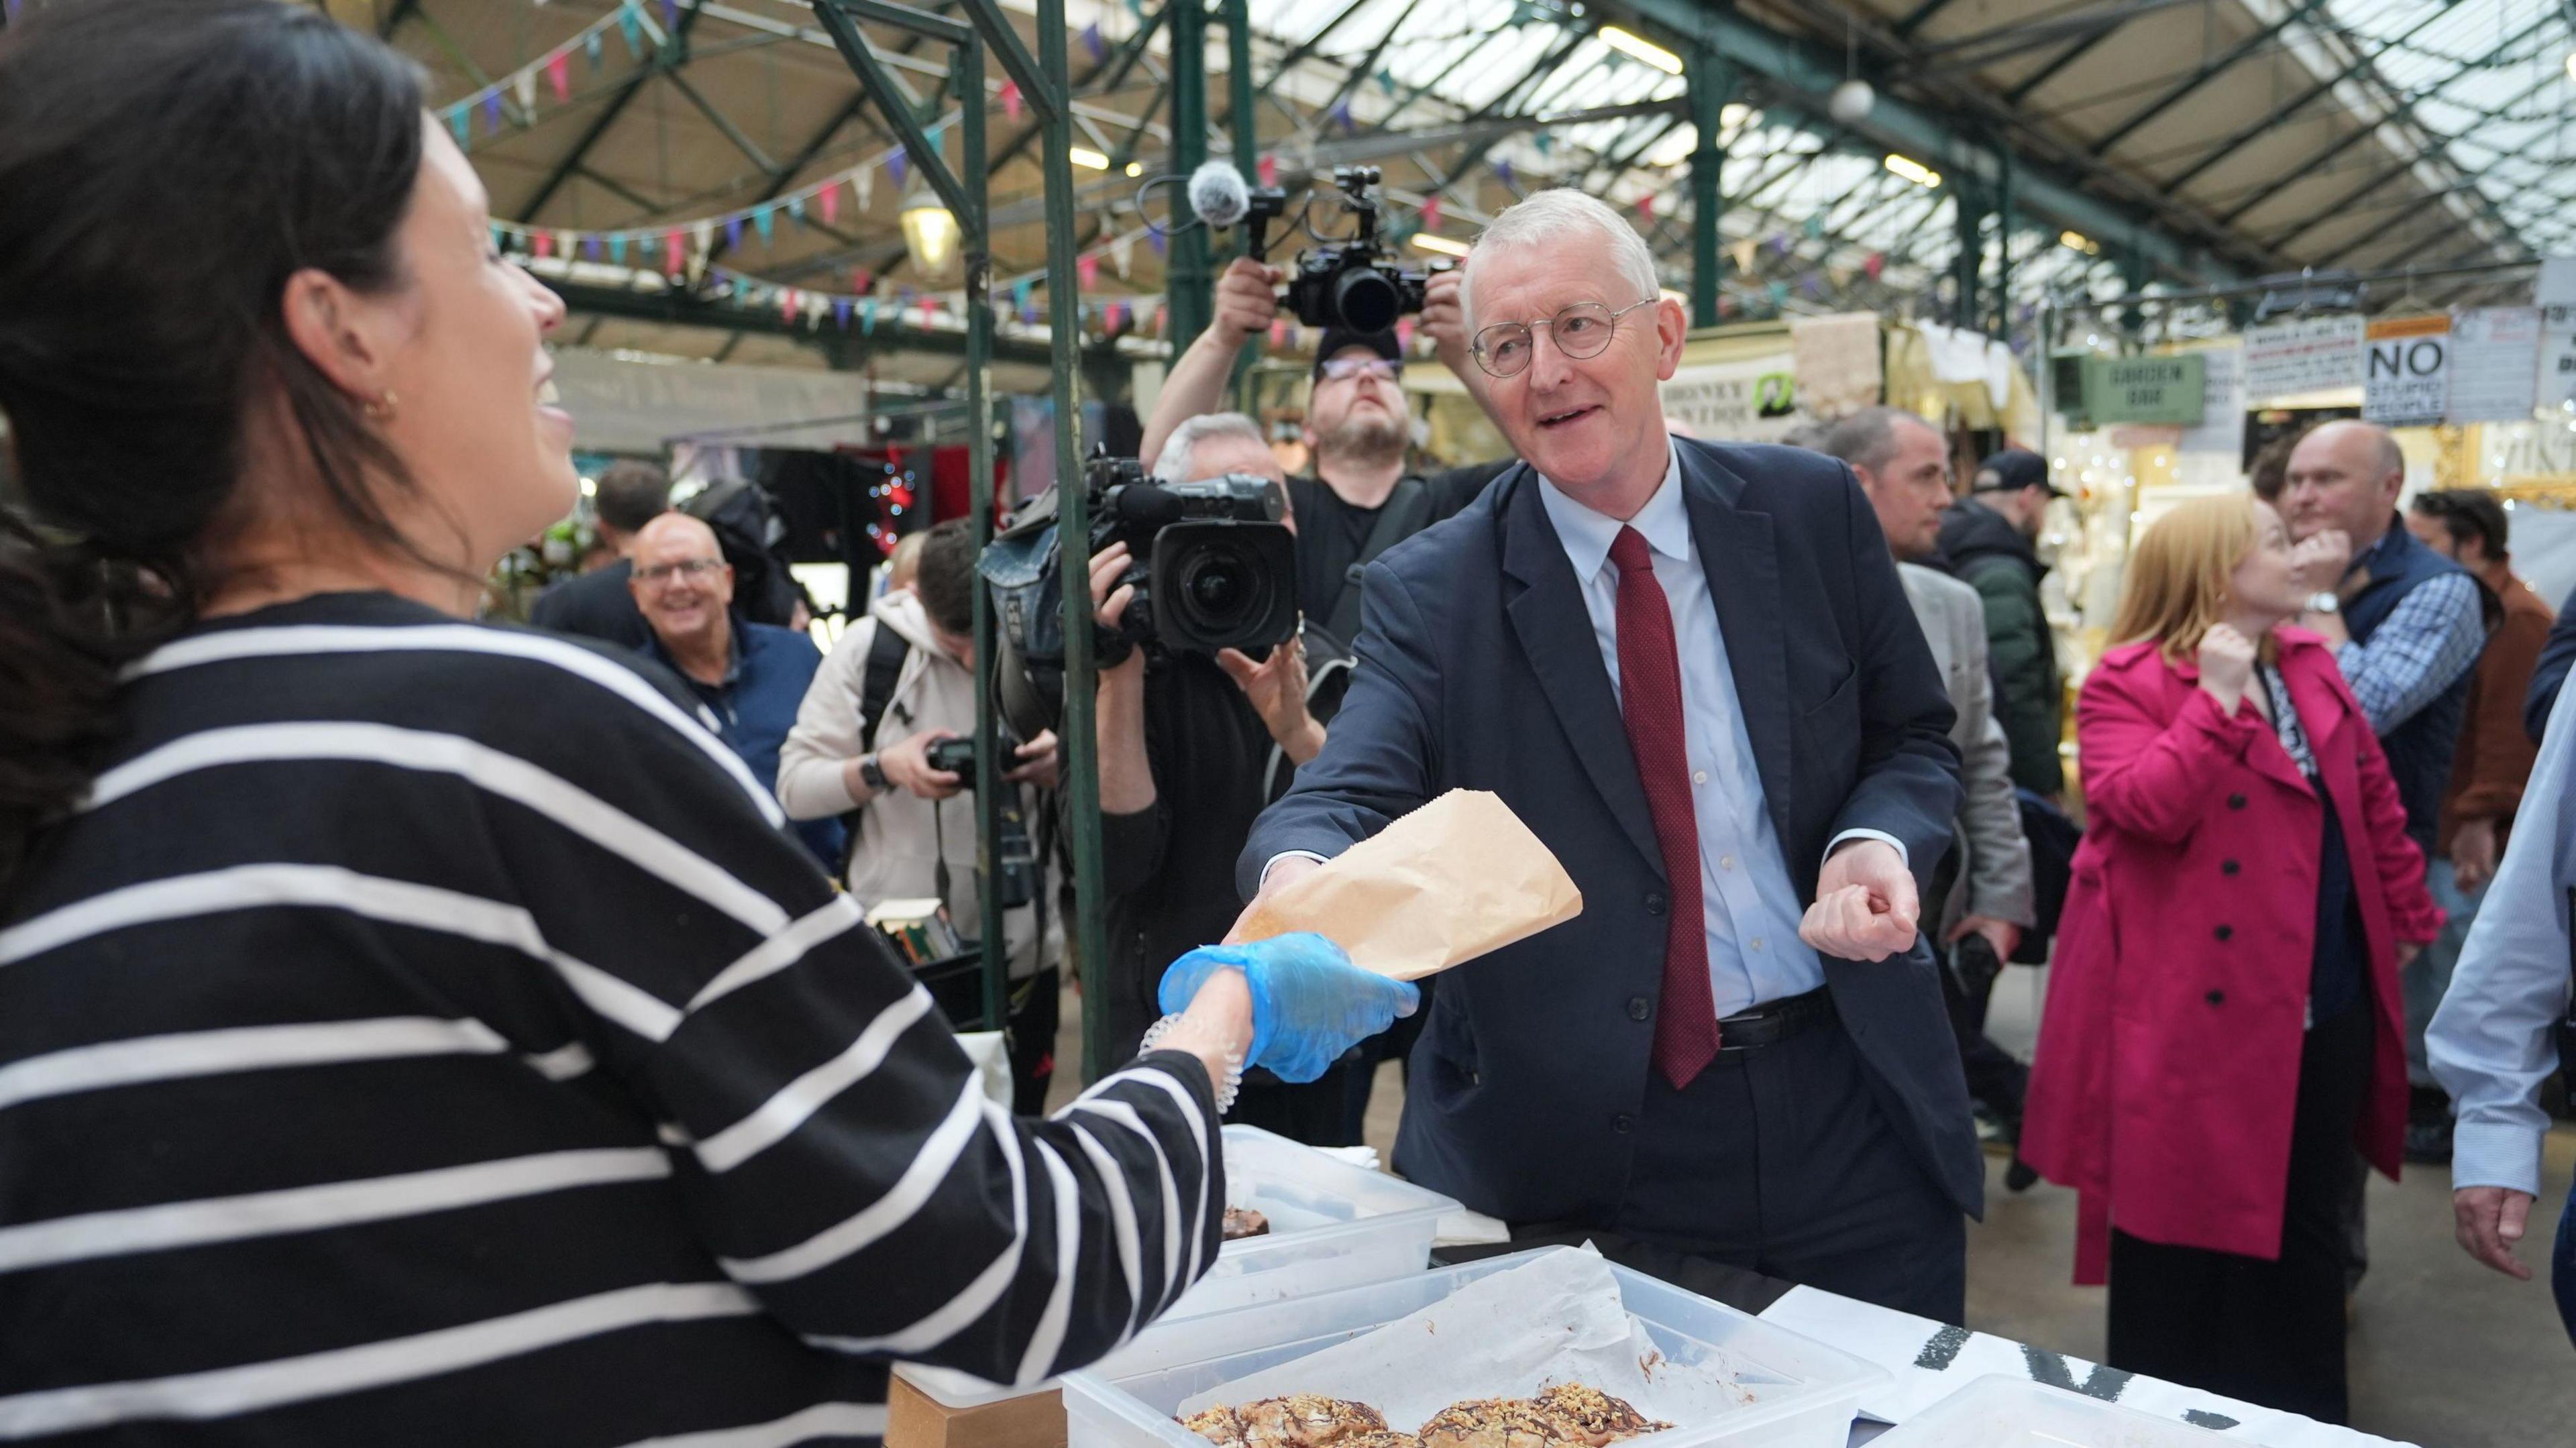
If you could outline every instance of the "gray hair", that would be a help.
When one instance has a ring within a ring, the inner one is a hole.
[[[1884,468],[1897,451],[1896,427],[1903,422],[1931,429],[1931,424],[1912,412],[1889,406],[1872,406],[1826,425],[1814,449],[1845,461],[1857,469],[1875,473]]]
[[[1152,468],[1153,479],[1164,484],[1193,481],[1192,468],[1195,452],[1201,444],[1214,438],[1231,437],[1247,440],[1266,449],[1269,441],[1253,418],[1237,412],[1220,412],[1191,417],[1179,424],[1168,437]]]
[[[1478,259],[1495,250],[1526,248],[1585,236],[1606,240],[1616,277],[1634,289],[1636,295],[1615,305],[1656,297],[1660,289],[1652,252],[1644,239],[1619,212],[1591,195],[1567,187],[1536,191],[1499,214],[1481,233],[1462,268],[1461,307],[1470,336],[1475,331],[1472,279]]]

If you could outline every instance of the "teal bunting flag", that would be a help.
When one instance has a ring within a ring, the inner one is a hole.
[[[627,246],[627,237],[623,233],[611,235],[608,239],[608,248],[612,265],[623,265]]]
[[[754,224],[762,243],[767,246],[772,241],[774,226],[774,217],[770,207],[762,207],[754,215]]]
[[[626,0],[619,10],[618,26],[632,59],[641,61],[643,53],[640,28],[635,0]]]
[[[470,107],[461,105],[450,109],[448,115],[449,123],[457,145],[462,149],[468,145],[470,136]]]
[[[586,57],[593,72],[597,72],[602,67],[604,60],[604,44],[602,35],[594,30],[586,39],[584,43]]]

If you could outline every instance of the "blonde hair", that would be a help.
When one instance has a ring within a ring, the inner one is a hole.
[[[2261,537],[2256,498],[2251,492],[2195,499],[2179,504],[2159,518],[2137,542],[2128,561],[2122,595],[2110,634],[2116,645],[2155,640],[2167,662],[2177,662],[2194,656],[2209,630],[2225,620],[2231,597],[2233,574]],[[2257,643],[2262,661],[2275,662],[2276,645],[2268,633]]]

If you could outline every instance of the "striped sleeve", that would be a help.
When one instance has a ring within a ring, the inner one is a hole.
[[[631,708],[531,765],[561,779],[540,808],[497,803],[485,817],[504,867],[578,1006],[593,1023],[592,1049],[639,1096],[677,1162],[679,1199],[724,1271],[807,1342],[825,1350],[939,1363],[999,1381],[1029,1383],[1098,1359],[1169,1304],[1214,1260],[1223,1213],[1221,1161],[1210,1083],[1195,1057],[1159,1052],[1107,1077],[1051,1121],[1018,1120],[988,1101],[944,1020],[850,898],[833,890],[793,839],[771,825],[682,721]],[[615,798],[630,820],[612,830],[570,801],[584,792]]]

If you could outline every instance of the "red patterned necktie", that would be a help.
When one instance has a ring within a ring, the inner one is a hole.
[[[1674,628],[1667,599],[1652,570],[1650,550],[1640,534],[1623,525],[1609,553],[1619,571],[1616,625],[1623,716],[1670,886],[1666,952],[1653,1047],[1654,1065],[1677,1090],[1687,1086],[1713,1059],[1719,1048],[1719,1031],[1709,973],[1699,845],[1687,753],[1683,699]]]

